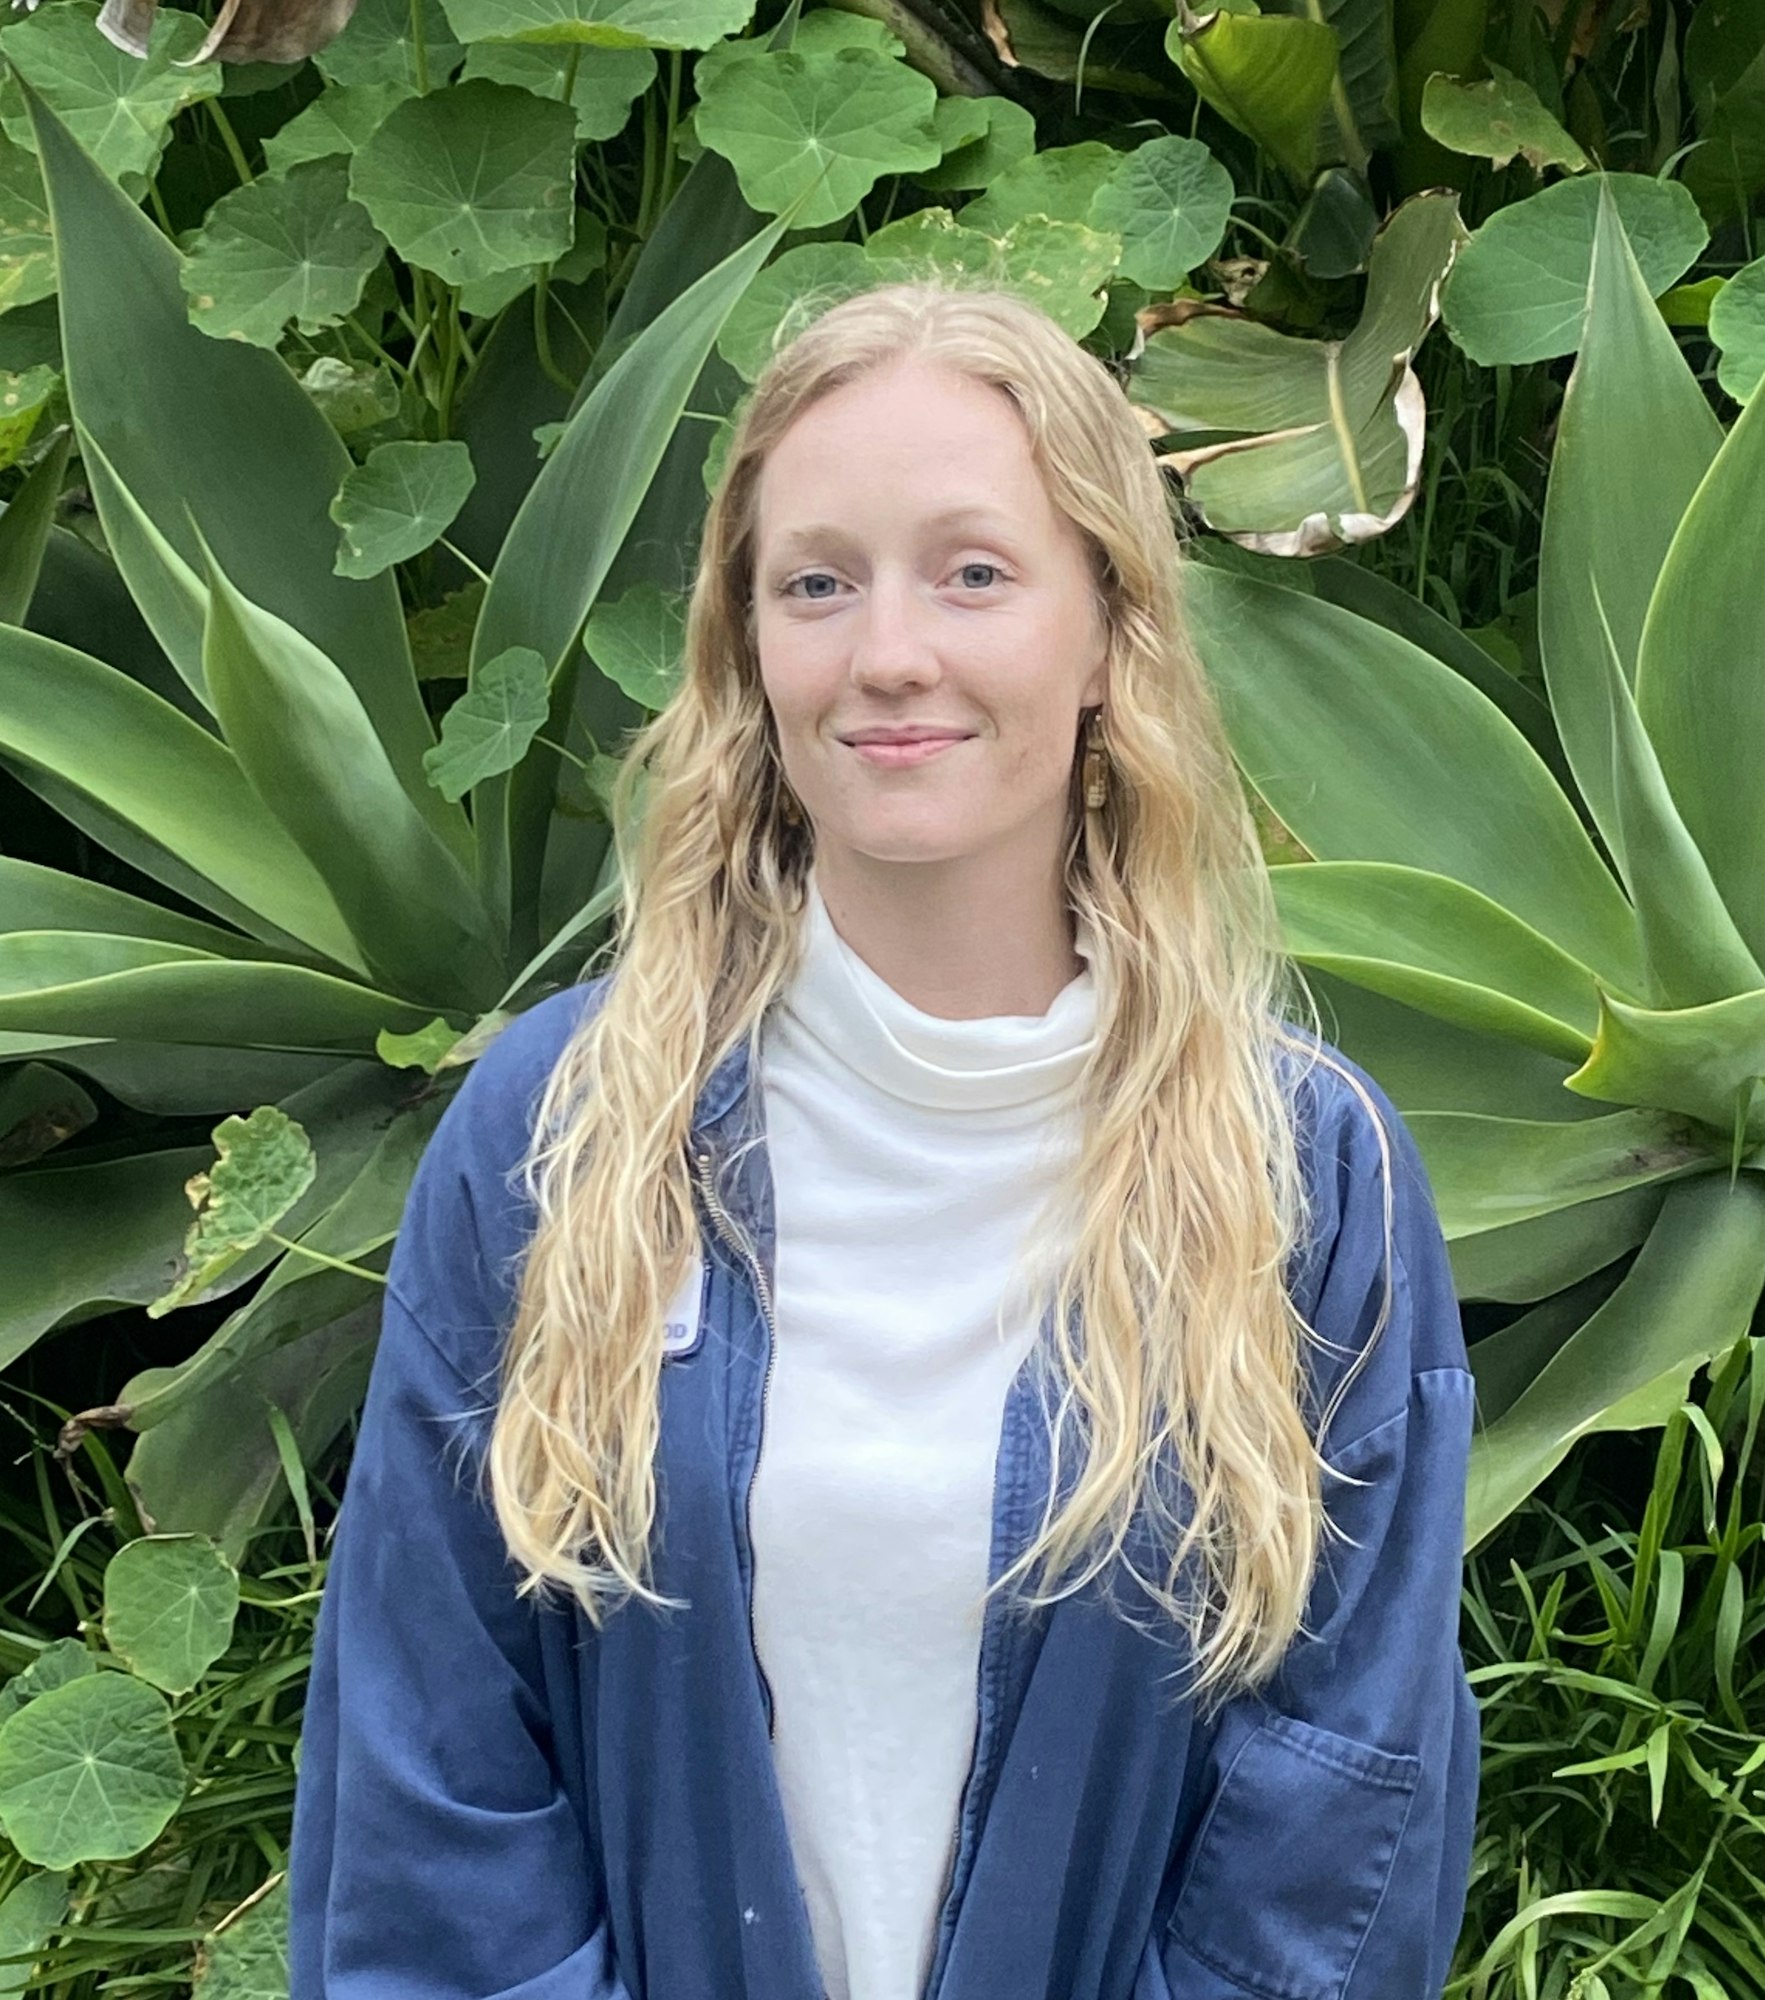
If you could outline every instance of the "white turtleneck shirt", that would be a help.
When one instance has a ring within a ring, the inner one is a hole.
[[[978,1653],[991,1542],[995,1465],[1006,1391],[1035,1340],[1039,1313],[1025,1284],[1028,1226],[1078,1144],[1077,1080],[1093,1045],[1097,1001],[1089,964],[1040,1015],[948,1020],[917,1010],[841,939],[811,879],[803,962],[763,1031],[761,1077],[776,1206],[775,1340],[752,1504],[755,1643],[774,1698],[774,1764],[828,2000],[916,2000],[928,1975],[978,1717]]]

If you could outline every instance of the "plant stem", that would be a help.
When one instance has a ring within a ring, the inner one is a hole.
[[[591,766],[584,760],[563,746],[542,735],[536,735],[533,740],[573,763],[586,774],[590,772]]]
[[[415,85],[419,95],[427,95],[430,89],[426,45],[422,12],[422,0],[410,0],[410,11],[413,67]]]
[[[249,183],[254,176],[238,137],[218,98],[210,97],[204,101],[208,112],[219,133],[233,165],[241,185]]]
[[[268,1230],[265,1237],[285,1250],[300,1254],[329,1267],[384,1285],[387,1281],[385,1275],[345,1260],[334,1257],[281,1235],[273,1230]]]
[[[478,579],[488,586],[491,580],[489,574],[475,562],[468,555],[444,535],[438,538],[438,544]]]

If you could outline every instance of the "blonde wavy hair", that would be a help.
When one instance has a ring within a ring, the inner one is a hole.
[[[1044,1287],[1054,1333],[1038,1364],[1058,1393],[1053,1479],[1036,1539],[993,1588],[1041,1583],[1030,1603],[1051,1603],[1122,1562],[1189,1641],[1191,1689],[1219,1695],[1266,1679],[1300,1628],[1324,1524],[1319,1443],[1327,1413],[1309,1408],[1303,1344],[1315,1336],[1290,1300],[1285,1269],[1307,1226],[1292,1090],[1317,1048],[1281,1018],[1302,1006],[1315,1039],[1316,1005],[1284,952],[1256,831],[1182,615],[1179,537],[1146,434],[1107,368],[1026,299],[931,280],[881,285],[835,303],[776,349],[740,411],[705,525],[688,611],[680,689],[634,738],[614,795],[624,890],[605,1002],[576,1028],[544,1090],[521,1173],[537,1219],[521,1268],[486,1467],[498,1520],[526,1592],[554,1584],[574,1594],[593,1623],[633,1596],[664,1606],[650,1584],[663,1311],[699,1244],[687,1143],[694,1102],[716,1064],[744,1037],[757,1066],[763,1017],[796,966],[813,825],[785,818],[786,787],[754,640],[756,487],[769,452],[799,415],[836,388],[909,355],[999,387],[1013,402],[1053,501],[1085,534],[1108,627],[1105,805],[1086,810],[1075,756],[1063,881],[1073,914],[1088,924],[1099,998],[1096,1044],[1080,1082],[1082,1140],[1049,1217],[1068,1253]],[[1149,1528],[1160,1559],[1144,1575],[1127,1555],[1133,1522]],[[1066,1441],[1078,1452],[1076,1484],[1057,1506]]]

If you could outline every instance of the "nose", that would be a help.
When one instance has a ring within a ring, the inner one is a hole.
[[[913,577],[883,568],[874,575],[853,625],[850,673],[853,685],[875,694],[886,694],[933,685],[942,677],[934,630],[935,607],[926,604]]]

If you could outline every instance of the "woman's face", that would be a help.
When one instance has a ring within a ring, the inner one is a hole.
[[[880,862],[947,862],[1038,835],[1058,854],[1081,710],[1104,701],[1106,631],[1095,605],[1084,536],[1052,503],[1030,454],[1024,425],[1004,392],[955,372],[910,361],[841,387],[799,416],[769,454],[759,481],[754,599],[759,663],[789,782],[813,823],[818,859],[843,848]]]

